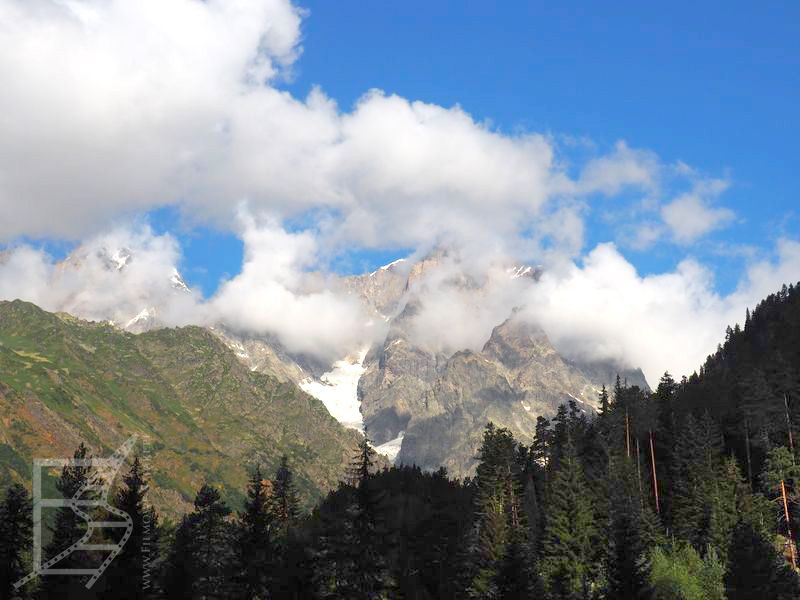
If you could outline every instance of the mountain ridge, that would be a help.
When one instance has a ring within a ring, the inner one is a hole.
[[[198,486],[206,481],[218,484],[228,496],[238,502],[247,477],[246,466],[260,463],[268,472],[276,467],[281,456],[287,454],[296,472],[299,489],[309,504],[338,484],[361,436],[344,428],[331,417],[321,402],[300,390],[295,384],[249,370],[215,334],[198,326],[156,330],[136,335],[122,332],[108,324],[83,321],[68,315],[49,313],[31,304],[20,301],[0,302],[0,451],[11,458],[0,465],[0,480],[29,481],[31,457],[68,457],[80,442],[85,442],[101,456],[110,454],[133,432],[149,437],[155,450],[153,460],[154,504],[167,514],[176,514],[187,508]]]

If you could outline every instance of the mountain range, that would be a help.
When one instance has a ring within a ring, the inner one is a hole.
[[[0,485],[13,481],[30,482],[31,457],[69,457],[82,441],[98,456],[109,456],[134,432],[149,440],[154,503],[164,514],[180,514],[190,506],[197,488],[205,482],[216,483],[231,500],[238,501],[245,486],[248,466],[261,464],[266,472],[273,472],[285,454],[295,469],[299,491],[310,504],[340,480],[361,436],[341,426],[317,399],[302,392],[296,385],[248,368],[219,337],[203,327],[163,328],[134,335],[109,324],[83,321],[66,314],[54,314],[22,301],[0,302]]]
[[[26,480],[30,456],[68,456],[81,439],[102,453],[111,451],[133,431],[148,435],[155,445],[155,502],[179,512],[202,480],[216,482],[233,495],[247,476],[242,464],[262,463],[270,469],[284,453],[296,465],[303,494],[310,502],[336,484],[363,429],[388,460],[432,470],[444,465],[453,476],[472,475],[482,431],[488,420],[508,429],[523,443],[531,442],[538,416],[551,418],[559,405],[573,399],[588,415],[596,410],[599,389],[612,386],[618,374],[629,384],[649,389],[641,369],[624,369],[609,362],[576,362],[558,352],[542,328],[519,318],[516,307],[500,318],[479,348],[439,347],[419,340],[417,319],[432,281],[442,289],[473,293],[480,302],[486,282],[465,273],[451,270],[447,251],[439,250],[420,260],[400,259],[367,274],[338,278],[336,290],[359,299],[376,324],[376,338],[331,364],[287,350],[276,336],[247,334],[221,322],[180,328],[165,328],[160,305],[127,305],[112,315],[82,314],[80,296],[70,300],[72,315],[50,313],[20,301],[0,303],[0,452],[7,456],[0,477]],[[91,267],[121,273],[136,257],[126,248],[112,248],[90,257],[77,252],[58,265],[65,272]],[[535,284],[542,269],[528,265],[506,265],[502,277],[528,279]],[[192,293],[177,270],[167,276],[170,293],[180,296]]]

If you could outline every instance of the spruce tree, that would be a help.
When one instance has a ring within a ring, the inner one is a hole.
[[[523,490],[524,472],[528,458],[527,450],[519,448],[510,431],[504,428],[499,429],[489,422],[484,432],[474,484],[475,488],[474,505],[474,524],[469,543],[469,549],[472,577],[465,592],[471,597],[488,597],[498,595],[503,585],[507,590],[516,589],[513,572],[521,563],[530,563],[529,529],[523,504],[525,497]],[[530,469],[534,467],[535,462],[531,461]],[[531,486],[529,493],[536,494]]]
[[[21,597],[27,592],[24,588],[18,591],[14,590],[14,584],[30,572],[29,566],[26,559],[26,554],[32,543],[32,507],[30,498],[24,487],[19,484],[13,484],[7,491],[0,508],[0,598],[8,598]]]
[[[195,573],[195,568],[192,555],[193,547],[193,515],[184,515],[174,534],[162,575],[163,579],[162,586],[165,597],[171,600],[191,600],[193,596],[193,585]]]
[[[358,451],[348,471],[351,490],[349,490],[345,517],[341,522],[330,518],[324,528],[321,547],[317,553],[317,571],[315,579],[319,594],[322,598],[362,600],[381,600],[389,598],[393,583],[385,558],[388,542],[380,510],[381,496],[380,491],[373,487],[372,480],[375,452],[366,436],[359,444]]]
[[[287,457],[283,456],[275,476],[270,504],[270,510],[274,527],[278,530],[280,536],[285,536],[289,528],[296,524],[299,516],[299,501],[297,491],[294,483],[293,474],[289,466]]]
[[[576,454],[572,440],[568,437],[563,448],[561,460],[549,487],[545,530],[543,538],[541,567],[549,594],[554,599],[569,599],[578,597],[591,587],[592,561],[593,549],[590,544],[594,533],[594,517],[586,489],[584,474]]]
[[[104,575],[102,598],[106,600],[118,599],[139,600],[152,596],[152,590],[145,580],[145,569],[150,568],[150,564],[145,564],[144,555],[144,544],[152,545],[153,539],[145,539],[145,535],[151,536],[155,524],[150,521],[154,516],[144,504],[149,487],[146,481],[143,467],[138,456],[135,456],[129,471],[123,478],[123,484],[114,496],[113,505],[130,516],[132,520],[133,530],[131,535]],[[119,543],[123,531],[115,528],[109,534],[115,543]],[[154,558],[151,554],[148,558],[148,562]],[[146,521],[149,528],[145,532]]]
[[[611,500],[611,524],[609,540],[610,550],[608,554],[608,584],[611,597],[633,599],[646,597],[647,583],[648,577],[646,555],[650,552],[653,532],[645,529],[653,525],[643,517],[643,501],[639,493],[633,463],[620,455],[612,461]]]
[[[715,423],[707,414],[698,422],[690,413],[684,420],[678,435],[672,467],[672,509],[671,520],[674,525],[674,531],[680,538],[690,542],[698,552],[704,552],[710,538],[713,488],[722,462],[722,450],[721,435]]]
[[[787,600],[798,597],[800,590],[797,574],[788,569],[782,556],[778,555],[773,545],[749,523],[742,521],[736,526],[733,534],[729,554],[730,558],[725,581],[728,600],[749,600],[765,598],[780,600]]]
[[[238,565],[238,591],[244,600],[254,600],[268,597],[269,589],[270,567],[274,567],[272,536],[272,517],[269,510],[269,493],[259,465],[256,466],[250,477],[243,511],[239,514],[235,552]]]
[[[226,598],[230,593],[232,537],[231,527],[226,520],[231,511],[222,499],[218,490],[206,484],[199,490],[194,502],[195,511],[192,515],[192,536],[190,556],[193,564],[194,581],[192,586],[194,595],[206,600]]]
[[[55,556],[79,540],[87,530],[87,522],[69,507],[57,508],[53,527],[51,541],[45,549],[44,560]],[[100,483],[93,468],[88,466],[64,466],[55,486],[65,500],[77,497],[82,500],[89,500],[96,497],[95,492],[86,487]],[[48,575],[41,578],[37,596],[43,600],[61,600],[65,598],[94,596],[86,591],[85,584],[88,577],[79,577],[68,575]],[[87,569],[97,565],[98,560],[85,551],[79,550],[69,554],[51,567],[61,569]],[[73,457],[78,460],[86,460],[90,458],[87,447],[81,442]]]

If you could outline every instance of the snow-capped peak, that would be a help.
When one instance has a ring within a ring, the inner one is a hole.
[[[532,271],[532,267],[525,265],[514,267],[509,270],[513,279],[521,277],[528,275]]]
[[[170,277],[170,282],[173,288],[179,291],[184,292],[191,292],[188,286],[185,282],[180,274],[177,269],[173,269],[173,273]]]
[[[153,312],[148,308],[146,308],[141,311],[134,317],[125,324],[124,329],[129,329],[137,325],[141,325],[146,322],[154,316],[154,312]]]
[[[387,271],[392,269],[393,267],[406,261],[406,258],[400,258],[380,267],[374,271],[370,273],[371,276],[376,274],[380,271]]]
[[[130,261],[132,257],[131,251],[124,247],[116,249],[116,250],[108,256],[109,261],[112,266],[118,270],[122,270]]]

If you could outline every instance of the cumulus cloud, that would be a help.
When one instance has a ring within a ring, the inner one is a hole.
[[[619,193],[625,186],[633,186],[646,190],[654,191],[657,187],[663,167],[655,153],[643,150],[630,148],[624,141],[618,141],[610,154],[592,159],[583,167],[576,185],[577,189],[584,193],[600,192],[610,196]]]
[[[661,208],[661,216],[675,241],[680,244],[689,244],[708,233],[726,226],[735,220],[735,213],[729,209],[710,205],[711,201],[725,190],[729,185],[727,181],[718,179],[710,179],[697,182],[691,191],[681,195]]]
[[[246,198],[255,213],[268,212],[279,220],[313,212],[320,217],[319,232],[327,246],[412,247],[434,240],[459,243],[483,235],[503,243],[516,241],[554,197],[616,192],[628,186],[653,187],[657,160],[650,154],[618,143],[610,155],[588,161],[577,183],[570,181],[556,157],[555,141],[537,133],[506,135],[475,119],[458,106],[447,108],[370,90],[350,112],[344,112],[318,88],[301,100],[275,87],[301,53],[301,11],[288,0],[244,0],[240,1],[152,0],[0,0],[0,77],[5,82],[0,107],[0,241],[25,236],[78,239],[104,228],[110,219],[167,204],[179,204],[190,217],[236,228],[235,207]]]
[[[739,290],[726,298],[715,294],[710,272],[689,259],[671,273],[642,278],[613,246],[600,245],[583,259],[585,218],[597,196],[642,195],[650,213],[632,242],[645,249],[668,235],[684,246],[733,221],[733,212],[713,204],[728,182],[703,178],[687,165],[666,166],[655,153],[620,143],[573,166],[554,137],[530,132],[509,135],[477,120],[460,106],[444,107],[368,90],[350,111],[343,111],[320,88],[299,99],[278,87],[301,55],[302,11],[288,0],[0,0],[0,243],[24,237],[83,240],[72,264],[58,265],[43,252],[21,245],[0,261],[0,298],[24,297],[52,310],[66,310],[88,318],[125,320],[147,306],[160,306],[160,318],[170,324],[224,322],[243,331],[275,334],[292,351],[339,358],[375,335],[365,311],[354,299],[337,292],[331,276],[318,272],[332,254],[351,248],[412,248],[422,253],[435,246],[457,248],[462,261],[440,276],[466,272],[481,283],[474,290],[431,279],[419,290],[422,301],[415,336],[438,351],[480,347],[491,330],[522,298],[564,351],[644,365],[649,378],[668,365],[678,371],[694,368],[734,315],[791,276],[797,248],[787,241],[780,247],[778,260],[753,265]],[[181,259],[176,240],[141,227],[108,227],[113,222],[164,205],[178,205],[189,219],[229,228],[244,240],[245,256],[241,273],[226,281],[212,299],[176,289],[170,280]],[[548,270],[539,286],[509,279],[503,269],[516,258],[543,260]],[[122,269],[108,269],[120,247],[132,250],[133,260]],[[289,231],[284,224],[293,217],[310,223],[305,231]],[[678,195],[669,186],[677,177],[690,189]]]
[[[335,286],[326,278],[305,269],[316,263],[316,240],[309,232],[289,233],[273,222],[258,222],[250,216],[244,216],[242,226],[245,254],[241,273],[224,283],[208,304],[214,319],[224,322],[228,327],[251,334],[275,334],[290,352],[309,354],[330,362],[340,358],[349,351],[359,348],[372,341],[377,329],[371,327],[368,313],[356,298],[332,290]]]
[[[747,269],[738,287],[727,296],[715,292],[713,274],[696,260],[686,259],[674,271],[656,275],[641,276],[612,243],[598,245],[581,261],[559,270],[545,270],[539,282],[529,288],[521,318],[541,324],[556,346],[569,356],[591,360],[612,360],[623,366],[642,368],[649,381],[654,382],[667,369],[677,374],[689,374],[699,367],[721,339],[722,333],[727,325],[744,321],[744,308],[753,306],[783,283],[794,281],[800,271],[800,242],[783,240],[777,244],[774,257],[752,263]]]
[[[64,311],[92,320],[111,320],[123,326],[142,311],[157,308],[159,320],[172,325],[182,325],[206,321],[199,294],[183,287],[177,273],[181,251],[171,235],[155,235],[147,226],[136,228],[121,227],[88,239],[73,252],[68,260],[56,263],[46,252],[24,245],[9,251],[0,263],[0,298],[8,299],[19,298],[33,302],[51,311]]]
[[[464,256],[457,253],[449,253],[412,282],[408,298],[414,303],[415,309],[407,327],[407,334],[414,344],[430,352],[448,355],[464,349],[479,351],[489,338],[494,327],[505,321],[520,302],[522,295],[533,279],[525,277],[513,277],[509,263],[493,255],[491,264],[464,260]]]

